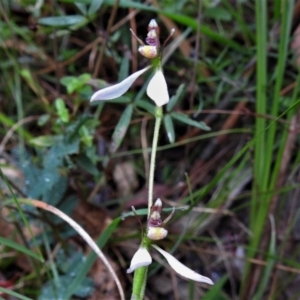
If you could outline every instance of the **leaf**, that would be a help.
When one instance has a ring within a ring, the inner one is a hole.
[[[38,126],[43,126],[49,121],[51,116],[49,115],[51,114],[44,114],[40,116],[37,122]]]
[[[82,153],[82,154],[78,156],[77,161],[78,165],[84,169],[84,170],[93,175],[96,176],[99,174],[99,171],[88,156],[84,153]]]
[[[182,98],[184,94],[183,92],[185,91],[185,84],[181,84],[178,88],[175,95],[171,97],[171,98],[166,108],[167,112],[168,112],[172,111],[174,107]]]
[[[29,141],[32,145],[40,147],[48,147],[52,146],[57,143],[56,136],[48,135],[41,135],[41,136],[34,138]]]
[[[79,77],[78,75],[78,80],[83,84],[87,83],[91,78],[91,74],[87,73],[85,73],[81,74]]]
[[[81,139],[81,140],[86,146],[91,147],[93,143],[92,140],[93,142],[93,137],[90,132],[88,128],[84,125],[80,128],[79,132]]]
[[[127,57],[125,56],[124,56],[121,63],[119,74],[118,81],[122,81],[123,80],[127,77],[128,77],[129,69],[129,61]]]
[[[88,15],[90,16],[97,12],[100,8],[103,2],[103,0],[91,0],[91,2],[90,6],[88,10]]]
[[[89,115],[88,115],[85,114],[78,116],[76,120],[67,127],[66,132],[68,138],[69,143],[70,141],[79,140],[78,138],[80,129],[85,123],[92,119],[91,118]]]
[[[65,76],[60,79],[60,83],[66,87],[67,89],[67,93],[69,94],[73,93],[76,89],[78,85],[78,79],[72,76]]]
[[[74,3],[83,15],[86,15],[87,13],[87,8],[86,4],[76,1],[75,3]]]
[[[23,295],[13,291],[9,289],[4,288],[0,286],[0,292],[3,292],[5,295],[7,295],[5,294],[10,295],[18,299],[25,300],[32,300],[32,298],[27,298],[29,297],[23,296]]]
[[[228,300],[230,299],[223,294],[225,293],[222,293],[222,289],[224,285],[228,279],[228,277],[229,276],[225,275],[211,287],[207,293],[200,299],[205,300],[209,300],[213,299],[224,300]]]
[[[68,94],[71,94],[76,91],[80,91],[85,84],[90,80],[91,76],[92,75],[88,74],[84,73],[78,77],[72,76],[66,76],[60,79],[61,84],[63,84],[67,89]]]
[[[67,298],[62,298],[62,295],[64,295],[69,286],[73,279],[74,275],[73,276],[69,275],[64,275],[59,277],[59,282],[57,283],[54,279],[50,280],[43,285],[41,293],[38,298],[39,300],[52,299],[65,299]],[[92,280],[92,279],[85,277],[80,284],[76,288],[73,293],[76,296],[80,298],[85,298],[89,296],[93,293],[94,289],[94,284]]]
[[[69,16],[62,16],[46,17],[39,19],[38,22],[41,25],[56,27],[66,27],[76,25],[87,21],[86,17],[85,17],[81,15],[71,15]]]
[[[44,262],[44,259],[37,254],[26,247],[24,247],[24,246],[14,242],[14,241],[5,238],[0,236],[0,244],[1,244],[14,249],[17,251],[21,252],[38,260],[42,262]]]
[[[91,268],[97,257],[95,253],[91,252],[88,256],[86,260],[81,263],[80,268],[79,270],[78,268],[77,274],[72,283],[70,284],[69,285],[65,295],[64,295],[63,299],[69,299],[71,295],[73,295],[77,287],[82,281],[85,277],[88,272]],[[103,248],[112,234],[116,229],[118,227],[119,223],[121,220],[121,218],[117,218],[110,223],[110,224],[101,235],[97,241],[97,245],[101,248]]]
[[[164,123],[168,138],[170,143],[174,143],[175,139],[175,134],[173,122],[171,116],[168,114],[164,116]]]
[[[62,122],[67,123],[69,122],[69,112],[67,108],[66,107],[65,103],[62,98],[57,98],[55,101],[55,106],[57,110],[58,115]]]
[[[122,142],[126,133],[131,120],[132,115],[133,111],[133,107],[132,104],[129,104],[123,113],[113,133],[110,148],[110,153],[114,153],[118,149]]]
[[[86,256],[81,252],[77,251],[75,247],[72,245],[69,246],[65,248],[67,249],[60,248],[57,253],[55,257],[55,262],[59,269],[62,273],[67,274],[73,272],[77,272],[78,269],[80,269],[80,263],[86,259]]]
[[[150,114],[155,115],[155,106],[151,103],[149,101],[141,100],[142,99],[138,100],[135,104],[137,104],[135,105],[145,110],[150,113]]]
[[[120,96],[122,97],[118,97],[117,99],[110,100],[111,103],[115,103],[119,104],[121,103],[126,104],[131,102],[131,101],[130,97],[126,96]],[[99,104],[99,102],[95,102],[98,106]],[[91,102],[92,105],[94,102]]]
[[[208,17],[222,21],[230,21],[232,18],[231,14],[224,8],[220,7],[209,7],[211,8],[207,8],[204,12],[204,14],[207,18]]]
[[[187,116],[185,114],[174,112],[173,111],[170,115],[175,119],[181,122],[201,129],[207,131],[212,130],[203,122],[199,122],[191,119]]]
[[[91,2],[91,0],[58,0],[59,2],[68,3],[73,3],[73,4],[77,3],[90,4]]]
[[[57,206],[58,204],[62,199],[67,189],[68,185],[68,181],[67,177],[63,176],[59,176],[59,175],[56,169],[54,169],[52,173],[57,172],[57,176],[56,176],[50,172],[45,171],[43,175],[44,178],[50,180],[50,181],[45,183],[43,191],[42,196],[43,201],[50,204],[54,206]]]

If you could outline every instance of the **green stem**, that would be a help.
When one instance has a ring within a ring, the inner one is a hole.
[[[152,145],[151,154],[150,166],[149,175],[148,196],[148,217],[150,213],[150,209],[153,204],[153,196],[154,176],[155,164],[157,148],[158,143],[159,131],[163,115],[162,107],[156,107],[155,122],[154,132]]]
[[[153,203],[153,197],[154,175],[155,166],[157,147],[158,143],[159,131],[163,115],[162,107],[156,107],[155,120],[155,124],[153,138],[151,153],[150,165],[149,176],[149,180],[148,191],[149,189],[148,198],[148,215],[149,217],[151,207]],[[145,267],[141,267],[135,270],[133,282],[133,287],[132,291],[131,300],[143,300],[146,286],[148,266]],[[145,247],[149,252],[149,249],[152,241],[148,239],[146,235],[143,235],[142,240],[141,247]]]
[[[129,300],[143,300],[144,298],[146,284],[147,278],[148,266],[144,266],[137,269],[136,269],[134,273],[133,284],[131,299]],[[151,241],[147,236],[143,234],[142,239],[141,246],[149,251],[151,245]]]
[[[148,267],[147,266],[145,267],[141,267],[135,270],[133,283],[133,287],[132,294],[130,300],[143,300],[144,298],[145,288],[146,284]]]

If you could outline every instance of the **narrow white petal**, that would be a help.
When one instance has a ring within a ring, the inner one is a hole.
[[[193,281],[202,282],[213,285],[214,284],[211,279],[210,279],[195,272],[184,265],[180,262],[173,256],[167,252],[163,250],[157,246],[153,244],[151,245],[164,256],[170,265],[177,273],[186,278],[193,280]]]
[[[159,107],[169,102],[169,95],[166,81],[164,76],[162,70],[157,70],[152,78],[149,83],[147,89],[147,94],[156,104]]]
[[[138,268],[143,266],[147,266],[151,264],[152,263],[152,259],[148,251],[144,247],[140,247],[134,255],[131,261],[130,267],[131,268],[127,269],[127,273],[131,273],[132,272]]]
[[[90,101],[109,100],[114,99],[121,96],[122,95],[128,90],[136,79],[142,74],[148,70],[151,66],[147,67],[134,73],[119,83],[100,90],[94,93],[92,96]]]

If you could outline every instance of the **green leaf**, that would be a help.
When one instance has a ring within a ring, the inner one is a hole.
[[[168,112],[172,111],[174,107],[182,98],[184,94],[185,88],[185,84],[181,84],[178,88],[175,95],[171,97],[170,101],[168,103],[166,108],[167,112]]]
[[[0,292],[3,292],[5,294],[10,295],[18,299],[25,300],[32,300],[32,298],[29,298],[20,294],[9,289],[4,288],[0,286]]]
[[[67,108],[66,107],[65,103],[62,98],[57,98],[55,101],[55,105],[57,112],[58,115],[62,122],[67,123],[69,122],[69,112]]]
[[[56,27],[64,27],[76,25],[87,21],[86,17],[85,17],[81,15],[72,15],[68,16],[64,16],[46,17],[42,18],[38,20],[38,23],[41,25]]]
[[[87,8],[86,4],[76,1],[75,3],[74,3],[83,15],[86,15],[87,13]]]
[[[61,295],[64,295],[68,289],[69,286],[73,279],[74,275],[73,276],[68,274],[69,275],[63,275],[59,277],[59,282],[57,282],[53,279],[46,282],[43,286],[40,294],[38,300],[53,299],[69,299],[67,298],[61,298]],[[85,277],[73,292],[74,295],[81,298],[85,298],[89,296],[93,293],[94,289],[94,284],[91,278],[89,278]]]
[[[72,283],[68,285],[68,289],[66,293],[62,299],[69,299],[71,295],[73,295],[75,291],[85,277],[88,272],[91,268],[97,258],[97,255],[93,252],[91,252],[88,256],[86,260],[81,263],[80,269],[78,269],[77,274]],[[120,221],[121,221],[121,218],[115,218],[110,224],[101,235],[97,241],[97,245],[101,248],[103,248],[112,234],[118,226]]]
[[[118,103],[118,104],[122,103],[126,104],[131,102],[131,99],[127,96],[123,96],[119,97],[115,99],[109,100],[110,103]],[[90,103],[93,104],[93,102]]]
[[[89,129],[84,125],[80,127],[79,132],[81,139],[81,140],[85,145],[89,147],[92,146],[93,137],[90,133]]]
[[[91,3],[89,8],[88,13],[89,16],[97,12],[100,8],[103,2],[103,0],[91,0]]]
[[[126,133],[131,120],[132,115],[133,111],[133,107],[132,104],[129,104],[123,113],[113,133],[110,148],[110,153],[113,153],[118,149],[122,142]]]
[[[164,123],[168,138],[170,143],[174,143],[175,139],[175,134],[173,122],[171,116],[168,114],[164,116]]]
[[[149,100],[146,101],[141,99],[136,102],[135,101],[136,106],[137,106],[145,110],[154,116],[155,116],[155,106],[149,102]]]
[[[90,4],[91,2],[91,0],[58,0],[58,2],[69,3],[73,3],[73,4],[77,3]]]
[[[46,124],[50,119],[50,114],[44,114],[40,116],[37,122],[38,126],[42,126]]]
[[[170,115],[175,119],[181,122],[201,129],[207,131],[212,130],[203,122],[199,122],[191,119],[186,115],[181,113],[173,112]]]
[[[201,299],[204,300],[218,299],[219,300],[228,300],[230,299],[223,294],[225,293],[222,293],[222,288],[228,279],[228,275],[224,275],[219,281],[212,286],[209,290]]]
[[[91,174],[96,176],[97,175],[99,174],[99,171],[88,156],[87,155],[83,153],[77,158],[77,162],[80,167],[81,167],[86,171]]]
[[[14,249],[17,251],[21,252],[27,255],[37,259],[38,260],[42,262],[44,262],[44,259],[37,254],[26,247],[24,247],[24,246],[14,242],[14,241],[5,238],[0,236],[0,244],[1,244]]]
[[[85,73],[81,74],[79,77],[78,75],[78,80],[80,81],[82,85],[87,83],[91,78],[91,74],[87,73]]]
[[[60,79],[60,83],[66,87],[68,95],[74,92],[77,88],[80,83],[79,83],[78,79],[73,76],[66,76]]]
[[[119,73],[118,82],[119,82],[123,81],[127,76],[128,78],[129,68],[129,61],[127,57],[125,55],[122,60]]]
[[[57,137],[52,135],[41,135],[41,136],[34,138],[29,141],[29,143],[35,146],[42,147],[49,147],[55,145],[57,141]]]
[[[204,12],[204,14],[207,18],[208,17],[222,21],[230,21],[232,18],[231,14],[224,8],[220,7],[209,7],[211,8],[207,8]]]
[[[90,80],[91,76],[92,75],[88,74],[85,73],[77,77],[73,76],[66,76],[60,79],[60,83],[66,87],[67,89],[68,94],[71,94],[76,91],[80,91],[85,84]]]

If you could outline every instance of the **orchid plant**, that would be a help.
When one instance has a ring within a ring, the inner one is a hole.
[[[164,256],[175,272],[188,279],[212,285],[212,280],[193,271],[178,261],[174,256],[157,246],[154,242],[163,239],[167,236],[168,232],[164,227],[172,217],[175,210],[162,222],[161,215],[163,205],[161,199],[157,199],[153,205],[153,190],[155,162],[159,131],[160,126],[163,115],[162,106],[168,103],[170,99],[166,82],[162,68],[162,54],[159,37],[159,27],[154,19],[149,22],[146,46],[135,34],[131,29],[132,34],[140,44],[139,51],[143,56],[150,59],[151,65],[134,73],[119,83],[100,90],[94,93],[91,98],[91,101],[98,101],[115,99],[123,95],[131,86],[137,78],[148,70],[152,69],[154,73],[147,87],[147,95],[156,103],[155,123],[153,139],[149,174],[148,213],[148,219],[146,231],[142,233],[142,241],[140,247],[134,255],[127,273],[135,272],[131,300],[140,300],[144,298],[148,266],[153,261],[149,252],[151,246]],[[172,30],[164,45],[173,34],[174,30]],[[133,211],[135,212],[134,206]]]

